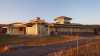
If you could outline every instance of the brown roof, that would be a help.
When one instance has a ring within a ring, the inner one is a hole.
[[[67,16],[58,16],[60,17],[56,17],[59,18],[65,18]]]
[[[7,26],[12,27],[26,27],[26,25],[22,23],[18,22],[10,24]]]
[[[6,24],[0,24],[0,27],[4,27],[8,25]]]
[[[37,23],[26,23],[25,25],[29,27],[31,27],[35,24]],[[47,25],[48,27],[48,23],[38,23],[36,24]]]
[[[56,17],[55,20],[58,19],[66,19],[71,20],[72,18],[64,16],[58,16],[60,17]]]
[[[44,20],[39,17],[37,17],[35,18],[28,23],[34,23],[32,24],[37,23],[46,23],[45,20]]]
[[[60,24],[52,23],[48,25],[51,27],[55,27],[59,28],[64,27],[70,28],[70,27],[74,28],[73,27],[77,28],[78,26],[78,28],[82,25],[78,24]]]

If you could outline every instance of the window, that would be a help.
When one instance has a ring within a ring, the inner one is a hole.
[[[23,31],[24,29],[25,28],[21,27],[20,26],[19,31]]]

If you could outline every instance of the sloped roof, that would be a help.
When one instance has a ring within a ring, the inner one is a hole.
[[[75,23],[71,24],[60,24],[52,23],[48,25],[51,27],[59,27],[57,28],[62,27],[78,27],[78,28],[82,25],[80,24],[73,24]]]
[[[36,18],[32,18],[34,19],[29,22],[30,23],[34,23],[32,24],[37,23],[47,23],[47,22],[39,17],[34,17]]]
[[[0,24],[0,27],[4,27],[8,25],[6,24]]]
[[[16,27],[26,27],[26,25],[20,22],[14,22],[16,23],[12,23],[7,26]]]
[[[57,17],[53,20],[61,19],[65,19],[72,20],[72,18],[64,16],[61,16]]]

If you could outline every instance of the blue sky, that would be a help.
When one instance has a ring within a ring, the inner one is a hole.
[[[0,0],[0,23],[5,23],[20,22],[26,22],[37,16],[38,16],[46,20],[47,21],[52,22],[55,17],[60,16],[68,16],[73,18],[72,22],[76,23],[89,24],[100,24],[100,0]]]

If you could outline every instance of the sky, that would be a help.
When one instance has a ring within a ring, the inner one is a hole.
[[[73,18],[72,22],[74,23],[89,24],[100,24],[100,0],[0,0],[0,24],[9,24],[15,22],[27,22],[35,17],[42,17],[40,18],[44,19],[49,22],[53,22],[53,19],[59,16],[67,16]]]

